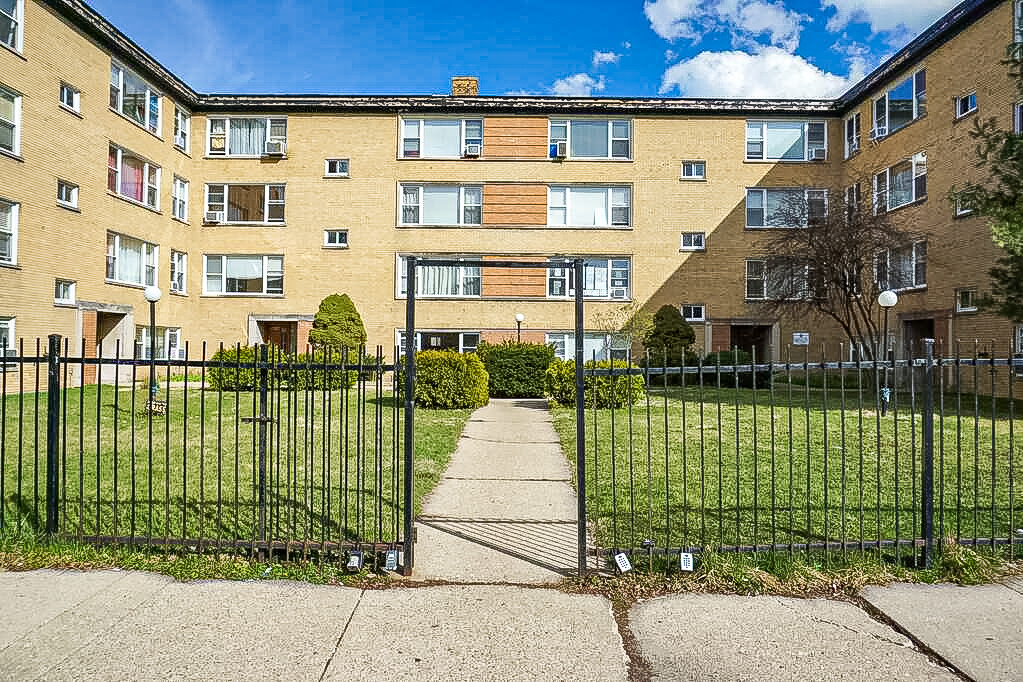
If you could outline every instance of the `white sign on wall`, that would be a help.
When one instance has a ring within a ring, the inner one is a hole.
[[[792,344],[796,346],[808,346],[810,342],[810,332],[794,332],[792,336]]]

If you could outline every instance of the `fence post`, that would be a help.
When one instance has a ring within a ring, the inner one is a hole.
[[[576,258],[573,263],[575,290],[575,343],[576,421],[577,532],[578,572],[580,576],[585,575],[587,569],[586,554],[587,545],[585,439],[585,384],[583,375],[584,355],[584,292],[583,288],[584,274],[584,260]],[[631,381],[631,374],[626,377]]]
[[[46,533],[51,536],[57,534],[59,527],[58,511],[59,507],[58,494],[59,467],[60,401],[60,348],[61,336],[56,333],[48,336],[49,344],[47,359],[48,374],[47,383],[47,471],[46,489],[47,493]]]
[[[267,424],[268,354],[268,344],[261,344],[259,348],[259,368],[258,372],[259,382],[258,446],[258,503],[259,517],[258,538],[261,543],[266,542],[266,462],[267,440]]]
[[[933,521],[933,375],[934,370],[933,363],[934,339],[924,339],[926,357],[922,419],[922,479],[921,483],[922,493],[922,533],[924,541],[924,561],[926,569],[932,567],[934,534]]]
[[[404,469],[403,492],[403,548],[402,575],[411,577],[414,564],[413,484],[414,464],[414,415],[415,355],[416,342],[415,333],[415,307],[417,287],[417,259],[414,255],[406,258],[406,316],[404,360],[404,394],[403,451]]]

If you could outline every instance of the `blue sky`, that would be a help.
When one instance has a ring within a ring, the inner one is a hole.
[[[582,0],[460,3],[453,0],[386,0],[370,3],[319,0],[87,0],[91,6],[198,91],[212,93],[447,94],[451,75],[478,75],[481,95],[525,94],[630,97],[830,97],[839,94],[958,3],[949,0],[649,0],[645,2]]]

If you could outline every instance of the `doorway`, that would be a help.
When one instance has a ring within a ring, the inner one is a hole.
[[[766,362],[770,360],[769,355],[772,329],[772,325],[734,325],[730,326],[730,348],[736,348],[749,354],[759,362]]]
[[[298,322],[262,321],[258,323],[260,335],[263,343],[275,345],[279,347],[284,353],[293,354],[297,353],[298,330]]]
[[[903,325],[903,349],[907,358],[922,357],[926,351],[923,341],[925,338],[935,339],[935,326],[933,317],[928,319],[910,320],[905,321]]]

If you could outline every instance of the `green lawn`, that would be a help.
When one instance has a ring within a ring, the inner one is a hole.
[[[773,391],[692,386],[656,389],[631,409],[586,411],[587,509],[601,547],[637,548],[648,538],[658,547],[720,547],[920,538],[922,456],[920,398],[911,406],[909,394],[897,394],[897,409],[879,417],[870,387],[839,389],[838,375],[825,396],[823,389],[776,383]],[[944,416],[934,415],[934,519],[936,534],[970,538],[1011,537],[1023,524],[1023,458],[1017,438],[1023,431],[1023,409],[1004,400],[962,396],[962,417],[955,416],[956,396],[944,396]],[[553,415],[565,452],[575,461],[575,408],[556,408]],[[934,409],[942,409],[939,395]]]
[[[240,421],[259,412],[254,392],[220,393],[178,384],[158,396],[169,404],[167,417],[145,412],[146,391],[101,386],[67,389],[61,433],[61,533],[75,537],[92,535],[203,539],[223,542],[255,539],[258,526],[258,426]],[[401,536],[402,413],[393,396],[370,385],[364,390],[270,392],[266,453],[266,530],[271,541],[391,542]],[[42,528],[45,514],[46,394],[8,395],[0,404],[3,429],[0,433],[0,500],[0,524],[5,530]],[[470,412],[417,410],[415,424],[414,513],[418,513],[422,497],[437,484]]]

